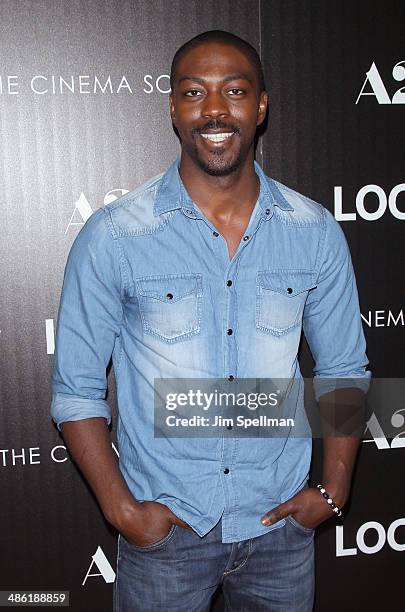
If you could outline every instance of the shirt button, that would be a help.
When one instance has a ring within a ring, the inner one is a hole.
[[[226,468],[223,470],[224,474],[228,474],[230,470],[228,469],[230,468]]]
[[[228,335],[232,335],[233,334],[233,330],[232,329],[228,329],[227,332]]]
[[[270,214],[270,209],[266,209],[265,212],[267,215]]]
[[[231,286],[232,284],[232,280],[227,280],[227,286]]]
[[[246,234],[243,238],[244,242],[245,241],[249,240],[249,236],[247,235]]]
[[[188,209],[185,211],[189,214],[193,214],[193,211],[189,209]]]
[[[218,237],[219,235],[219,233],[215,231],[213,231],[213,236]]]
[[[289,288],[288,286],[287,291],[290,295],[293,291],[294,290],[290,287]]]
[[[228,378],[229,381],[233,381],[234,380],[234,376],[233,375],[229,375]]]
[[[169,299],[173,299],[173,294],[169,293],[165,296]]]

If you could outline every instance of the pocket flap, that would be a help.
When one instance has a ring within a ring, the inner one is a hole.
[[[316,287],[316,273],[309,270],[276,270],[274,271],[259,271],[257,274],[257,281],[262,289],[269,290],[279,293],[288,297],[293,297],[303,292]]]
[[[136,280],[138,294],[145,297],[151,297],[169,303],[173,303],[191,294],[201,294],[202,274],[187,274],[162,275],[146,277]]]

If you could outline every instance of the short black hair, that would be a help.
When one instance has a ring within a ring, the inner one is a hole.
[[[173,92],[174,83],[177,66],[181,58],[190,50],[206,43],[220,43],[236,47],[247,56],[253,67],[255,68],[260,92],[266,90],[263,70],[260,58],[255,48],[249,43],[243,39],[229,32],[220,30],[211,30],[202,33],[191,39],[178,48],[174,56],[172,61],[170,73],[170,85]]]

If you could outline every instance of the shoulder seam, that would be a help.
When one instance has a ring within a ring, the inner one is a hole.
[[[327,209],[322,205],[320,209],[321,219],[322,235],[320,241],[318,249],[317,260],[318,264],[318,268],[317,283],[320,277],[325,257],[326,247],[327,222],[326,218],[327,212],[326,214]]]
[[[109,210],[115,210],[128,204],[147,193],[156,190],[157,183],[160,181],[164,174],[162,173],[150,179],[143,184],[130,191],[126,194],[116,200],[104,206]]]
[[[128,273],[128,267],[125,255],[118,239],[118,236],[115,230],[110,209],[105,207],[101,207],[104,213],[104,218],[108,233],[109,233],[112,239],[116,249],[118,257],[118,266],[120,271],[121,291],[121,295],[123,299],[128,293],[129,288]]]
[[[324,205],[316,200],[292,188],[277,180],[272,178],[272,180],[280,190],[283,193],[284,190],[293,194],[298,197],[302,200],[315,205],[320,214],[323,215],[323,209],[327,209]]]

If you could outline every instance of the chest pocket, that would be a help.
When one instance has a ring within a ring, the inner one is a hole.
[[[142,323],[144,331],[166,342],[171,343],[184,340],[199,333],[201,329],[202,291],[202,274],[177,274],[150,276],[137,279],[136,284]]]
[[[306,270],[288,270],[278,271],[258,271],[256,279],[256,327],[261,330],[270,334],[281,336],[294,328],[301,323],[306,299],[310,290],[316,286],[314,272]]]

